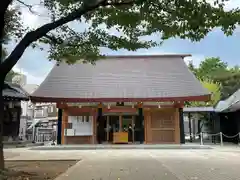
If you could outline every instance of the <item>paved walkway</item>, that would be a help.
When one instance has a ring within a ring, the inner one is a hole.
[[[100,151],[83,152],[82,155],[83,160],[78,163],[77,165],[70,169],[64,174],[56,179],[59,180],[77,180],[80,178],[86,180],[158,180],[162,179],[167,180],[235,180],[240,179],[239,167],[240,163],[240,154],[227,152],[218,152],[202,150],[128,150],[114,150],[104,151],[98,150]]]
[[[80,180],[78,179],[87,180],[158,180],[162,179],[167,180],[236,180],[240,179],[239,167],[240,165],[240,148],[235,148],[232,152],[231,148],[215,148],[217,149],[203,150],[157,150],[144,150],[140,149],[130,150],[84,150],[70,151],[66,150],[50,151],[33,151],[26,149],[5,150],[5,155],[8,155],[8,160],[16,160],[25,159],[32,160],[37,159],[41,160],[52,159],[82,159],[78,163],[56,179],[57,180]],[[10,157],[11,153],[15,156]]]

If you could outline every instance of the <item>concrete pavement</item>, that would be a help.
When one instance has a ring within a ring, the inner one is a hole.
[[[217,149],[202,150],[188,150],[184,149],[180,150],[151,150],[147,149],[119,150],[114,149],[112,150],[71,150],[56,151],[52,150],[48,151],[34,151],[26,149],[5,150],[5,155],[8,155],[7,160],[30,160],[71,159],[82,159],[77,164],[69,169],[55,180],[138,180],[158,180],[162,179],[167,180],[236,180],[240,179],[239,167],[240,165],[240,148],[236,148],[231,151],[231,148],[215,148]],[[10,157],[10,151],[14,156]]]
[[[98,152],[83,152],[81,161],[73,167],[69,169],[66,173],[58,177],[56,180],[80,180],[78,179],[87,180],[158,180],[162,179],[167,180],[235,180],[240,179],[239,167],[240,163],[240,154],[236,153],[200,150],[146,150],[114,150],[104,151],[99,150]]]

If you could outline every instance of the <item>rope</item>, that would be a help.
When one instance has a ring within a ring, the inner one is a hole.
[[[227,138],[233,138],[238,137],[240,133],[230,136],[222,133],[222,137],[223,136]],[[208,135],[209,136],[217,136],[221,134],[221,132],[212,134],[205,132],[201,132],[204,134]],[[186,135],[194,137],[195,136],[200,136],[201,134],[202,133],[197,134],[192,134],[190,135],[189,133],[185,133],[185,137]]]
[[[221,134],[219,133],[211,134],[207,133],[205,133],[209,136],[217,136]]]
[[[223,136],[227,138],[234,138],[239,136],[239,134],[238,134],[231,136],[226,135],[222,133]]]
[[[192,134],[190,135],[189,133],[185,133],[185,137],[186,135],[194,137],[195,136],[200,136],[200,134]]]
[[[239,137],[240,139],[240,132],[234,135],[230,136],[227,135],[222,133],[222,132],[211,134],[206,132],[202,132],[199,134],[192,134],[190,135],[189,133],[185,133],[185,136],[188,135],[191,137],[192,137],[196,136],[195,137],[200,135],[200,140],[201,140],[200,144],[202,145],[204,144],[203,139],[204,141],[204,137],[203,134],[207,134],[208,138],[209,136],[211,137],[216,136],[220,136],[220,143],[222,147],[223,145],[223,137],[230,138],[228,139]]]
[[[205,134],[209,136],[219,136],[221,133],[221,132],[212,134],[206,132],[202,132],[203,135],[204,134]],[[222,136],[226,137],[227,138],[234,138],[239,136],[239,133],[235,135],[229,136],[225,134],[222,133]],[[192,134],[190,135],[189,133],[185,133],[185,137],[187,135],[191,137],[198,136],[202,135],[201,134],[201,133],[197,134]]]

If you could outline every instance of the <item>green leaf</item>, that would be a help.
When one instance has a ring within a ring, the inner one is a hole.
[[[71,22],[58,27],[49,33],[47,38],[45,34],[40,35],[36,43],[45,43],[51,46],[49,53],[49,60],[65,61],[71,65],[81,59],[91,62],[95,62],[101,56],[100,52],[100,48],[105,47],[114,50],[125,49],[131,51],[135,51],[141,48],[149,48],[160,45],[165,40],[171,38],[179,37],[183,39],[189,39],[192,41],[199,41],[204,38],[207,34],[215,28],[220,27],[226,35],[231,35],[240,21],[240,12],[238,8],[233,9],[230,11],[224,11],[224,1],[214,1],[214,6],[208,1],[190,0],[96,0],[43,0],[41,4],[47,8],[52,21],[63,18],[80,9],[84,9],[98,3],[102,4],[97,8],[85,12],[79,19],[75,19],[74,24]],[[4,36],[6,39],[11,38],[20,38],[26,32],[32,32],[35,30],[24,29],[19,15],[20,11],[16,8],[8,8],[5,19],[6,23]],[[153,40],[149,37],[154,34],[160,34],[159,38]],[[51,35],[55,39],[48,38]],[[37,47],[34,43],[32,47]]]
[[[239,24],[240,14],[238,9],[226,12],[222,1],[215,1],[215,7],[206,1],[202,1],[194,0],[190,1],[184,0],[135,0],[132,4],[130,0],[109,0],[108,3],[129,3],[124,5],[118,6],[111,5],[98,8],[93,11],[85,13],[83,17],[75,22],[74,28],[71,23],[64,25],[64,27],[57,28],[53,35],[65,43],[56,44],[48,40],[47,42],[51,47],[49,58],[59,61],[66,59],[67,63],[74,64],[77,60],[86,58],[91,62],[96,60],[100,55],[99,47],[105,47],[114,50],[125,49],[131,51],[135,51],[141,48],[148,48],[160,45],[163,40],[174,37],[179,37],[183,39],[189,39],[193,41],[198,41],[205,37],[214,27],[221,27],[225,34],[228,35],[234,31],[235,25]],[[53,17],[58,18],[62,17],[78,8],[82,6],[87,1],[75,0],[45,0],[45,5],[51,12]],[[157,33],[161,34],[160,38],[153,41],[148,40],[142,41],[149,38],[143,38]],[[79,27],[85,23],[89,25],[84,31],[76,29],[77,22],[79,22]],[[98,1],[92,0],[87,3],[93,4]],[[110,29],[116,32],[109,34]],[[66,58],[72,59],[67,61]]]

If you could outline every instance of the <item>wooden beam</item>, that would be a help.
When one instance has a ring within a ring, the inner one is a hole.
[[[67,109],[68,107],[69,106],[65,103],[59,103],[59,101],[56,105],[57,108],[62,109]]]
[[[138,108],[142,108],[143,107],[143,103],[141,102],[140,101],[137,105]]]
[[[90,109],[102,108],[106,111],[115,111],[120,112],[124,111],[124,110],[133,112],[135,110],[136,112],[138,108],[158,108],[158,105],[144,105],[144,103],[139,103],[133,107],[129,105],[121,106],[110,106],[110,108],[108,108],[108,106],[101,104],[103,103],[98,104],[98,106],[92,106],[84,105],[80,107],[78,106],[69,106],[65,103],[57,103],[57,108],[66,109],[73,109],[78,108],[76,109],[81,109],[81,111],[84,111]],[[183,102],[176,102],[172,104],[166,104],[161,105],[161,108],[171,108],[175,107],[182,108],[184,106]]]
[[[97,108],[89,107],[81,107],[83,108],[75,107],[69,107],[67,108],[69,115],[75,116],[82,115],[87,114],[85,115],[90,114],[91,116],[91,114],[93,115],[97,110]]]
[[[119,106],[117,107],[116,105],[116,107],[106,108],[101,109],[103,110],[103,113],[137,113],[137,109],[135,108],[128,107],[122,106],[123,107]]]
[[[175,102],[173,107],[178,108],[183,108],[184,106],[184,102],[180,101],[181,102]]]

